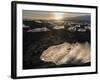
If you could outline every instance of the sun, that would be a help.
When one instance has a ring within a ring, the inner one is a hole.
[[[57,20],[62,20],[64,17],[64,13],[53,13],[54,19]]]

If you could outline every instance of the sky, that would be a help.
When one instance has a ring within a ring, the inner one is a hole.
[[[70,17],[85,16],[90,15],[89,13],[78,13],[64,12],[59,12],[45,11],[41,11],[27,10],[23,10],[23,19],[29,19],[33,20],[38,19],[43,19],[47,20],[58,19],[56,20],[65,19],[63,18],[67,17],[65,18]]]

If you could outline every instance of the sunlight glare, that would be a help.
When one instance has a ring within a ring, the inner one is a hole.
[[[53,16],[54,14],[54,19],[58,20],[62,20],[64,17],[64,13],[54,13]]]

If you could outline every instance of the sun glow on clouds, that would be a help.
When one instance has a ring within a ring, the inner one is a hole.
[[[64,13],[53,13],[53,16],[55,20],[59,20],[58,21],[63,19],[64,17]]]

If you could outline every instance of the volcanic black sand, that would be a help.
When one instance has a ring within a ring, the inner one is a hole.
[[[55,45],[60,44],[64,42],[74,43],[77,42],[83,43],[87,41],[90,45],[90,31],[82,32],[77,32],[79,31],[74,32],[70,32],[63,29],[56,30],[43,32],[28,32],[26,31],[28,30],[23,28],[23,69],[29,69],[44,68],[49,68],[64,67],[68,67],[83,66],[90,66],[90,62],[85,64],[76,64],[78,63],[72,64],[66,64],[60,65],[58,66],[53,63],[49,63],[41,61],[40,58],[41,55],[43,51],[47,49],[49,47]]]

